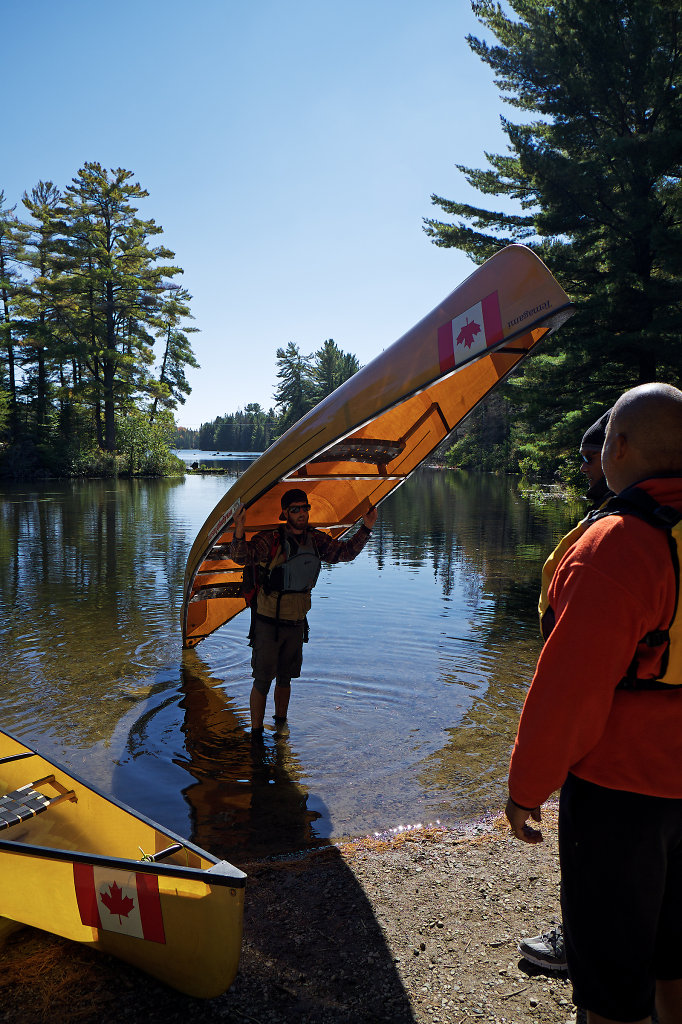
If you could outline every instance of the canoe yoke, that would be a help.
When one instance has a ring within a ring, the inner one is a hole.
[[[427,422],[435,417],[439,424],[439,432],[443,438],[452,429],[443,413],[438,402],[433,402],[412,424],[399,439],[383,439],[349,435],[288,475],[287,479],[304,478],[311,480],[323,480],[328,478],[356,480],[361,479],[375,480],[377,477],[394,480],[402,480],[405,476],[404,472],[389,476],[388,466],[405,453],[410,440]],[[374,466],[376,471],[366,474],[341,474],[333,470],[320,476],[313,475],[307,467],[323,464],[344,463],[354,462]]]
[[[25,785],[5,795],[0,798],[0,830],[9,828],[34,816],[66,800],[77,802],[76,792],[72,790],[68,791],[55,781],[55,775],[49,775]],[[59,791],[57,796],[51,798],[38,791],[36,787],[46,784],[51,784]]]

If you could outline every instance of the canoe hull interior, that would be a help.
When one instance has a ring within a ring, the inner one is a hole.
[[[191,648],[246,608],[242,592],[243,568],[228,558],[235,510],[241,502],[246,508],[246,536],[278,525],[282,493],[292,487],[304,490],[310,504],[310,524],[338,538],[355,525],[371,506],[380,504],[417,469],[483,399],[515,370],[542,339],[558,329],[573,311],[567,296],[544,265],[527,247],[512,244],[488,260],[423,320],[299,420],[238,478],[208,517],[190,550],[186,568],[182,620],[183,646]]]

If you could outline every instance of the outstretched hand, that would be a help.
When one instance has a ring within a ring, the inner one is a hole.
[[[515,837],[524,842],[531,844],[536,844],[543,841],[542,830],[534,828],[527,823],[529,818],[538,823],[541,821],[541,810],[539,806],[529,811],[517,805],[509,798],[505,809],[505,813]]]
[[[239,539],[243,538],[245,533],[245,523],[246,509],[244,505],[240,504],[238,508],[234,513],[233,517],[234,529],[234,538]]]
[[[363,523],[367,529],[371,530],[375,524],[378,516],[378,512],[377,507],[373,506],[362,516]]]

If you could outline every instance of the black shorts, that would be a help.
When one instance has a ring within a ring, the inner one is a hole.
[[[560,795],[559,842],[561,869],[561,898],[569,973],[574,989],[574,1002],[582,1008],[618,1021],[639,1021],[653,1011],[656,980],[682,979],[682,799],[667,799],[608,789],[569,775]]]
[[[268,693],[272,680],[276,679],[277,685],[288,686],[292,678],[299,678],[302,664],[302,651],[304,636],[304,622],[292,624],[284,622],[277,623],[256,616],[253,622],[252,645],[253,645],[251,662],[255,688],[264,696]]]

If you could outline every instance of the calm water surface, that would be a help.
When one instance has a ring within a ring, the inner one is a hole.
[[[263,746],[253,746],[246,732],[251,681],[247,615],[240,616],[193,650],[182,652],[179,621],[185,563],[191,544],[209,512],[249,461],[214,460],[226,474],[171,481],[84,481],[5,486],[0,494],[0,547],[3,618],[0,627],[0,724],[109,792],[215,853],[237,863],[252,856],[282,853],[344,837],[431,821],[450,823],[502,805],[509,754],[518,716],[539,650],[535,610],[540,567],[556,540],[581,515],[582,507],[558,502],[536,503],[523,496],[515,480],[426,469],[413,477],[381,507],[379,521],[366,548],[354,563],[324,568],[314,594],[302,679],[295,684],[286,736],[268,726]]]

